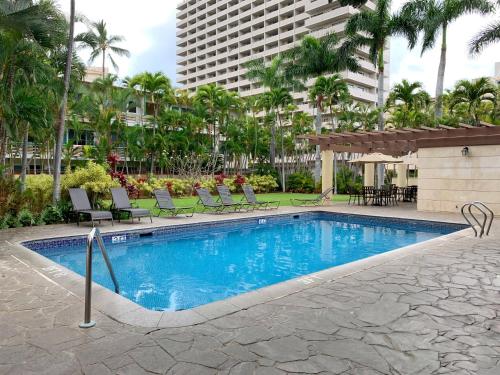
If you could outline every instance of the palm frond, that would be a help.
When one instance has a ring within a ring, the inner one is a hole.
[[[500,21],[495,22],[497,23],[492,23],[486,27],[477,34],[473,38],[469,45],[469,53],[473,55],[475,54],[479,54],[483,49],[492,44],[500,42]]]

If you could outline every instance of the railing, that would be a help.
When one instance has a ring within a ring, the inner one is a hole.
[[[461,209],[461,212],[464,218],[471,227],[475,234],[476,238],[479,234],[480,239],[484,234],[489,235],[489,234],[494,217],[493,211],[482,202],[478,201],[475,201],[464,204]],[[482,220],[481,222],[472,211],[472,208],[475,208],[482,216]],[[468,211],[470,218],[466,215]],[[476,230],[476,223],[478,228]],[[471,220],[474,220],[474,225],[473,222]]]
[[[84,321],[78,325],[81,328],[88,328],[93,327],[96,323],[91,320],[91,303],[92,281],[92,262],[94,239],[96,240],[100,249],[106,264],[115,287],[115,292],[119,295],[119,286],[116,278],[99,230],[98,228],[93,228],[87,238],[86,266],[85,289],[85,302]]]

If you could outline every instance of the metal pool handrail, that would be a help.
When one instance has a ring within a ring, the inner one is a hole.
[[[89,328],[95,326],[95,321],[91,321],[91,303],[92,281],[92,262],[94,239],[96,239],[106,264],[115,287],[115,292],[119,295],[119,286],[116,278],[101,235],[98,228],[93,228],[88,235],[87,240],[86,263],[85,290],[85,302],[84,321],[78,325],[81,328]]]
[[[461,207],[461,212],[464,218],[474,231],[476,238],[479,234],[480,239],[486,232],[486,235],[489,235],[490,230],[494,217],[493,211],[482,202],[478,201],[466,203]],[[481,223],[476,216],[472,212],[472,207],[476,208],[484,217]],[[465,211],[466,207],[468,212],[471,217],[477,224],[480,230],[480,232],[475,228],[475,224],[472,224],[471,220],[467,216]]]

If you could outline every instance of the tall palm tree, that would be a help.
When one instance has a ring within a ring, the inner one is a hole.
[[[332,121],[332,131],[335,131],[335,123],[333,109],[334,106],[340,103],[341,99],[349,96],[348,86],[339,74],[335,74],[329,77],[321,76],[317,78],[314,84],[309,91],[310,98],[316,102],[317,113],[323,113],[323,101],[329,108]],[[334,151],[334,193],[337,194],[337,181],[336,177],[337,169],[337,153]],[[320,117],[320,124],[322,123],[322,119]]]
[[[194,100],[195,104],[203,106],[207,112],[208,129],[208,133],[212,140],[212,149],[214,158],[217,153],[217,146],[216,142],[217,136],[217,113],[219,106],[221,98],[224,94],[224,90],[222,87],[215,84],[210,84],[201,86],[197,89],[196,94]]]
[[[276,90],[274,94],[275,94],[281,89],[303,89],[303,83],[295,77],[287,73],[287,61],[284,56],[278,55],[272,59],[270,63],[267,65],[263,59],[252,60],[245,64],[247,70],[246,77],[253,82],[258,82],[269,90]],[[269,154],[271,167],[275,166],[276,145],[275,132],[275,125],[272,125],[271,134]],[[265,109],[269,110],[274,108],[272,103],[270,102],[272,96],[268,90],[264,95],[260,97],[260,106]]]
[[[297,47],[293,48],[287,55],[289,62],[287,66],[287,76],[297,77],[304,80],[330,73],[334,73],[345,70],[356,71],[360,68],[354,53],[354,48],[347,47],[341,48],[337,48],[339,41],[338,37],[334,34],[329,34],[322,38],[318,39],[312,36],[305,36]],[[315,171],[314,175],[316,184],[320,181],[321,171],[321,164],[320,145],[316,146],[315,165]],[[321,106],[316,106],[316,115],[315,126],[317,135],[321,134],[322,118],[322,110]]]
[[[344,45],[351,48],[368,47],[370,60],[377,68],[378,87],[377,90],[377,107],[381,110],[384,105],[384,74],[385,70],[384,53],[388,39],[392,36],[399,35],[406,37],[411,49],[417,43],[417,29],[414,24],[413,19],[406,13],[391,14],[391,0],[379,0],[376,4],[375,10],[364,9],[350,18],[347,23],[346,28],[346,32],[348,38]],[[380,111],[378,125],[379,130],[384,130],[384,119],[382,111]]]
[[[369,47],[368,51],[371,62],[377,67],[377,77],[378,81],[377,94],[377,107],[379,110],[378,127],[379,131],[384,129],[384,117],[383,113],[384,101],[384,87],[385,59],[384,53],[388,39],[392,36],[397,35],[404,36],[408,41],[409,47],[413,48],[417,41],[417,29],[413,19],[406,13],[391,14],[391,0],[377,0],[374,10],[364,9],[350,18],[347,23],[346,28],[347,39],[342,46],[350,49],[354,48]],[[383,185],[384,171],[384,167],[381,163],[378,167],[378,186]]]
[[[100,56],[102,56],[102,77],[105,77],[105,70],[106,58],[108,58],[115,70],[118,70],[118,66],[115,61],[113,54],[120,56],[130,57],[130,53],[127,49],[121,48],[115,44],[125,41],[125,37],[118,35],[108,35],[107,25],[103,20],[95,22],[88,22],[88,31],[87,31],[76,36],[75,41],[81,43],[84,48],[90,48],[91,50],[89,61],[90,64]]]
[[[281,165],[282,189],[285,193],[285,174],[284,167],[285,159],[283,141],[283,131],[281,111],[283,111],[285,107],[293,103],[293,99],[291,95],[287,89],[283,88],[274,88],[264,94],[267,98],[268,103],[274,111],[277,119],[278,125],[281,131]],[[271,122],[271,153],[275,153],[275,145],[276,133],[275,122]],[[274,158],[274,155],[271,156]]]
[[[146,105],[145,100],[149,98],[153,106],[153,138],[155,138],[158,119],[158,115],[162,102],[174,102],[174,94],[171,85],[170,79],[161,72],[152,73],[148,72],[143,72],[133,77],[128,83],[129,87],[133,87],[142,92],[143,104],[142,113],[144,113]],[[154,170],[154,152],[151,155],[151,160],[150,173],[153,174]]]
[[[477,33],[470,43],[470,50],[469,50],[471,54],[477,54],[481,52],[484,48],[492,44],[500,41],[500,19],[483,28],[478,34]],[[500,0],[497,0],[497,10],[500,5]]]
[[[403,6],[401,13],[413,20],[423,32],[422,54],[426,51],[433,48],[438,40],[439,34],[441,37],[441,48],[435,95],[436,100],[435,111],[435,117],[440,118],[443,113],[443,105],[442,98],[446,65],[447,43],[447,32],[449,25],[464,15],[474,13],[485,14],[490,13],[493,9],[492,4],[487,0],[412,0]]]
[[[75,17],[75,0],[71,0],[70,5],[69,33],[66,51],[67,54],[64,75],[64,83],[63,96],[61,102],[58,119],[56,127],[56,141],[54,157],[54,174],[53,197],[53,202],[55,203],[60,200],[61,180],[61,169],[62,147],[65,129],[66,112],[70,82],[73,58],[74,33]]]
[[[466,106],[469,119],[475,125],[479,124],[480,119],[479,118],[478,111],[481,104],[485,102],[490,102],[494,104],[498,98],[496,98],[497,90],[495,86],[491,84],[488,78],[483,77],[473,81],[461,80],[456,84],[454,89],[451,94],[450,105],[452,111],[457,105],[462,104]]]

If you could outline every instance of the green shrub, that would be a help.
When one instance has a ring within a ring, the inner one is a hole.
[[[361,176],[354,176],[354,172],[346,166],[341,166],[337,173],[337,192],[340,194],[344,194],[348,193],[348,187],[352,187],[356,190],[361,190],[362,184],[362,180]]]
[[[46,206],[50,204],[52,200],[53,184],[53,178],[51,175],[43,174],[37,175],[28,175],[26,178],[26,195],[29,197],[31,209],[33,212],[40,213]]]
[[[314,180],[312,174],[308,171],[304,171],[302,172],[297,172],[292,174],[288,176],[287,182],[287,186],[288,190],[292,192],[303,193],[310,193],[314,191],[315,187]]]
[[[271,175],[252,175],[247,178],[246,182],[251,185],[256,193],[261,193],[274,191],[279,186],[276,180],[276,178]]]
[[[21,225],[16,215],[15,215],[11,213],[7,213],[4,217],[3,219],[4,225],[7,228],[13,228],[20,227]]]
[[[55,224],[62,223],[63,221],[63,216],[60,210],[57,206],[47,206],[42,212],[40,216],[40,220],[45,224],[49,225],[50,224]]]
[[[31,226],[35,224],[35,220],[34,216],[31,211],[28,210],[28,209],[24,209],[19,212],[18,216],[18,220],[21,226],[26,227]]]
[[[62,179],[62,190],[66,193],[69,188],[82,188],[86,190],[92,203],[100,199],[103,199],[108,196],[111,188],[121,186],[118,182],[113,180],[106,170],[106,168],[93,162],[88,162],[84,168],[79,167],[73,172],[69,172],[64,175]]]
[[[16,214],[26,203],[21,192],[19,180],[15,176],[11,175],[0,175],[0,218],[8,213]]]

